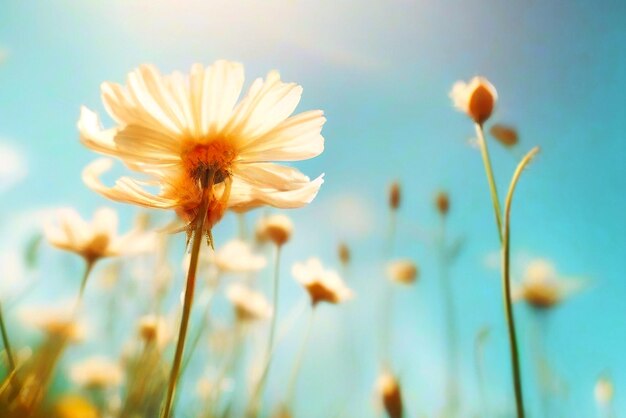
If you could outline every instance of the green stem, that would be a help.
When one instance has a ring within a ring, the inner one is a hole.
[[[193,338],[186,357],[184,358],[179,375],[179,378],[182,378],[191,360],[199,342],[205,330],[209,323],[209,317],[212,298],[212,294],[209,300],[208,300],[203,313],[200,324],[197,328]]]
[[[271,365],[274,348],[274,343],[276,331],[279,302],[279,270],[280,264],[281,246],[277,245],[275,249],[274,271],[272,296],[273,300],[273,313],[270,328],[270,332],[265,352],[265,365],[261,377],[251,400],[248,416],[255,416],[260,408],[258,405],[262,399],[267,379]]]
[[[202,200],[194,228],[192,238],[191,258],[187,275],[183,307],[178,337],[174,359],[169,380],[168,388],[165,405],[161,413],[161,418],[169,418],[184,351],[184,348],[195,288],[197,266],[200,252],[200,246],[203,240],[204,229],[208,208],[212,194],[213,178],[214,173],[209,173],[208,181],[203,181],[203,191]]]
[[[491,198],[495,214],[500,242],[503,240],[502,233],[502,224],[501,211],[497,188],[491,164],[489,153],[482,126],[481,124],[476,123],[475,126],[478,142],[480,148],[483,161],[490,190]]]
[[[524,418],[524,411],[520,365],[518,348],[515,327],[514,315],[512,305],[510,283],[510,215],[512,200],[517,183],[522,172],[539,150],[536,146],[525,156],[519,164],[515,172],[511,181],[505,203],[505,219],[502,249],[502,262],[503,266],[502,279],[506,318],[508,326],[508,333],[513,374],[513,379],[516,403],[517,417]]]
[[[288,386],[287,395],[285,403],[289,410],[292,410],[297,383],[297,379],[303,362],[303,360],[310,338],[316,307],[313,305],[306,330],[305,332],[299,352],[293,367]]]
[[[74,315],[76,314],[81,305],[86,287],[87,282],[91,272],[95,264],[95,260],[90,259],[86,259],[85,269],[82,277],[78,295],[75,303],[74,310]]]
[[[490,416],[489,409],[489,403],[487,397],[483,355],[483,349],[487,334],[481,331],[478,334],[475,339],[474,348],[474,357],[480,400],[482,413],[486,416]]]
[[[3,343],[7,356],[9,367],[9,376],[16,368],[16,366],[12,352],[4,319],[3,311],[0,305],[0,328],[2,336]]]

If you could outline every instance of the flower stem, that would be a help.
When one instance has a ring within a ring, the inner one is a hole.
[[[439,272],[440,276],[439,280],[443,299],[444,315],[446,325],[447,353],[447,364],[445,389],[446,403],[445,408],[447,412],[446,416],[453,417],[457,415],[459,398],[458,387],[458,343],[454,301],[448,268],[448,262],[447,249],[445,239],[445,216],[441,216],[439,251]]]
[[[75,316],[82,302],[88,279],[93,268],[95,264],[95,260],[90,259],[86,259],[85,269],[82,277],[78,295],[75,303],[74,308],[73,314]]]
[[[277,323],[277,316],[279,304],[279,270],[280,264],[281,246],[277,245],[275,249],[274,272],[272,297],[273,299],[273,313],[270,328],[270,332],[265,353],[265,365],[260,379],[251,401],[249,415],[255,416],[256,412],[261,408],[256,405],[262,401],[262,399],[265,386],[271,365]]]
[[[508,334],[510,346],[514,388],[515,393],[517,416],[519,418],[525,418],[522,390],[520,364],[512,305],[510,283],[510,213],[512,200],[517,183],[522,172],[539,150],[536,146],[524,157],[517,167],[510,184],[505,203],[505,219],[502,246],[502,260],[503,268],[502,275],[503,293],[505,305],[505,311],[508,328]]]
[[[308,323],[297,358],[294,364],[287,389],[287,395],[285,403],[289,410],[292,410],[297,382],[297,380],[303,361],[304,356],[310,339],[316,308],[314,305],[309,318]]]
[[[0,329],[1,331],[3,344],[6,352],[9,366],[9,375],[16,369],[16,367],[9,340],[4,319],[3,311],[0,305]]]
[[[168,386],[168,390],[164,407],[161,414],[161,418],[169,418],[184,351],[185,342],[191,310],[195,288],[196,274],[200,250],[200,246],[203,240],[204,228],[207,215],[207,211],[212,192],[213,180],[213,173],[210,173],[208,181],[203,184],[203,191],[202,200],[198,214],[192,234],[192,243],[190,263],[187,275],[183,307],[176,349]]]
[[[475,123],[475,126],[478,142],[480,148],[488,182],[495,215],[500,242],[503,240],[502,233],[502,226],[501,209],[496,185],[491,164],[488,148],[485,138],[482,124]]]

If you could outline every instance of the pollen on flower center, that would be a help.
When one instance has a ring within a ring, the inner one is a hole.
[[[232,163],[236,156],[235,149],[227,141],[219,140],[215,140],[206,144],[195,144],[182,153],[182,158],[183,164],[189,176],[195,180],[199,180],[209,173],[213,173],[213,184],[217,184],[222,182],[231,175],[230,168]]]

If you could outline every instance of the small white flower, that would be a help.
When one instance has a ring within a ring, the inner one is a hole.
[[[338,274],[332,270],[325,270],[318,258],[310,258],[304,263],[295,263],[292,269],[292,273],[294,277],[300,284],[304,286],[311,298],[312,305],[316,305],[320,302],[326,302],[336,304],[343,302],[353,297],[353,293],[344,283]]]

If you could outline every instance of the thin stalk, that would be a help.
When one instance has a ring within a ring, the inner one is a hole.
[[[446,333],[447,345],[446,343],[447,357],[445,391],[447,416],[453,417],[457,415],[458,405],[458,343],[454,302],[448,269],[448,264],[447,249],[445,239],[445,216],[441,216],[439,251],[439,262],[440,284],[443,300],[444,314],[446,326]]]
[[[486,140],[485,139],[483,128],[481,124],[476,123],[475,126],[478,142],[480,148],[488,182],[495,215],[500,242],[503,242],[502,231],[502,227],[501,208],[494,176],[492,168],[489,154]]]
[[[95,264],[95,260],[89,259],[85,259],[86,262],[84,272],[82,277],[78,295],[75,303],[74,310],[74,316],[79,308],[82,302],[88,279],[93,268]]]
[[[257,405],[262,399],[264,390],[271,365],[273,355],[278,313],[279,301],[279,278],[281,247],[277,245],[275,248],[274,271],[272,296],[273,302],[273,313],[270,328],[270,332],[265,352],[265,364],[263,372],[252,397],[248,414],[254,416],[254,415],[258,409]]]
[[[203,240],[204,229],[207,213],[208,206],[210,202],[212,191],[214,173],[208,173],[208,180],[203,181],[203,193],[200,207],[193,231],[192,240],[191,257],[186,281],[183,308],[174,360],[171,371],[165,405],[161,413],[161,418],[169,418],[184,351],[184,348],[195,288],[197,266],[200,252],[200,246]]]
[[[486,382],[484,368],[483,350],[486,339],[488,335],[488,329],[482,329],[475,338],[474,349],[474,356],[476,375],[477,379],[482,413],[486,416],[490,416],[488,398],[487,400]]]
[[[209,324],[209,319],[212,296],[211,294],[211,298],[208,300],[202,315],[200,324],[198,326],[195,331],[196,331],[192,340],[186,356],[183,361],[179,375],[179,378],[183,379],[182,378],[190,362],[202,336],[204,333],[204,331]]]
[[[292,410],[299,372],[302,366],[304,356],[310,339],[315,313],[316,307],[313,305],[309,318],[307,327],[301,344],[300,349],[293,367],[288,386],[285,404],[289,410]]]
[[[0,304],[0,328],[2,336],[3,345],[7,354],[7,358],[9,366],[9,374],[13,373],[16,369],[16,365],[9,340],[4,319],[3,310]]]
[[[516,333],[515,328],[514,313],[512,308],[510,276],[510,216],[512,200],[517,183],[522,172],[539,150],[536,146],[524,157],[517,167],[510,184],[505,203],[505,219],[503,235],[502,252],[502,263],[503,267],[502,276],[503,294],[505,305],[505,311],[508,328],[508,333],[513,374],[513,381],[515,394],[517,417],[521,418],[525,417],[522,390],[522,383],[519,356]]]

